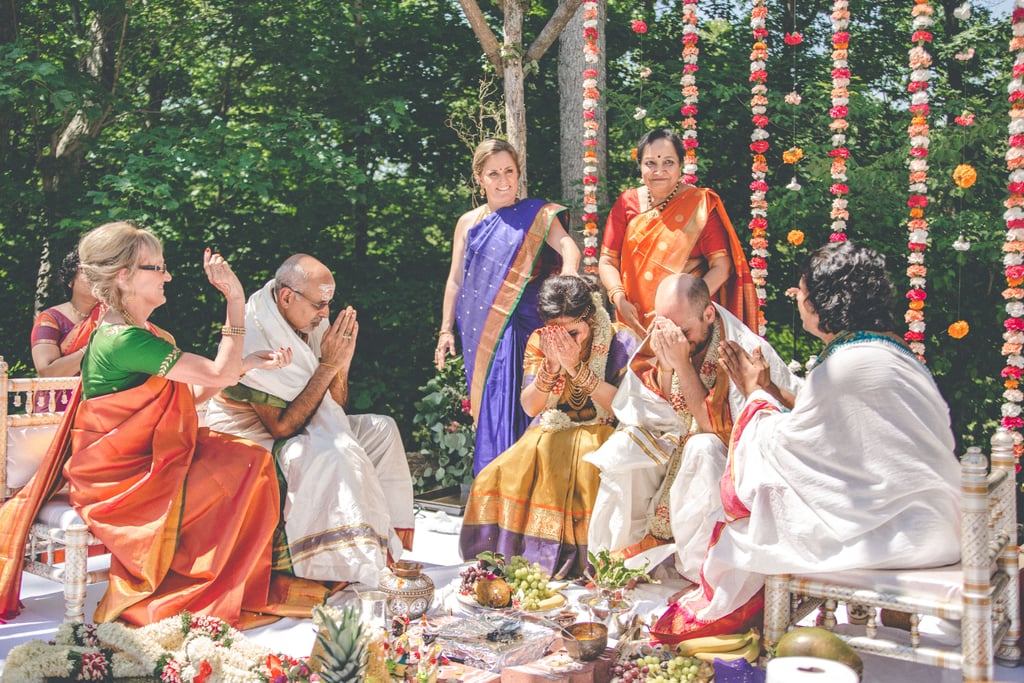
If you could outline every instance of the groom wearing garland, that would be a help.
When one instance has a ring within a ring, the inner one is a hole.
[[[678,273],[663,280],[656,291],[654,314],[647,338],[632,359],[612,405],[619,424],[615,433],[597,450],[583,458],[601,470],[601,480],[588,534],[592,550],[610,550],[629,557],[648,551],[655,565],[665,558],[674,539],[677,571],[695,584],[714,524],[713,513],[721,507],[718,489],[728,453],[727,445],[734,415],[738,415],[745,399],[718,365],[719,345],[726,340],[734,341],[757,358],[771,378],[771,384],[781,401],[790,405],[800,383],[771,346],[727,310],[712,302],[703,278]],[[653,550],[665,545],[663,553]]]

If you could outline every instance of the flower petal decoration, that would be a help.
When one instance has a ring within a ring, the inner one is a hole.
[[[646,22],[642,20],[633,20],[631,23],[631,27],[634,33],[639,34],[645,34],[648,29]]]
[[[787,237],[788,243],[794,246],[799,246],[804,242],[805,236],[803,231],[794,229],[788,232]]]

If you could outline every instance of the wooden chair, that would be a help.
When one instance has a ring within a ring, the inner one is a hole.
[[[827,574],[779,575],[766,577],[765,600],[765,645],[775,645],[786,631],[819,606],[821,626],[834,628],[836,604],[843,602],[852,613],[860,612],[867,618],[863,636],[838,634],[856,650],[913,662],[962,670],[964,681],[991,681],[995,659],[1004,665],[1017,666],[1020,661],[1020,611],[1016,533],[1015,467],[1012,436],[1000,428],[992,439],[992,470],[978,447],[971,447],[961,459],[962,487],[961,516],[962,522],[961,563],[933,569],[848,571]],[[918,625],[922,614],[960,622],[961,643],[956,650],[922,646]],[[899,640],[880,637],[877,626],[879,608],[909,614],[910,635]]]
[[[27,477],[26,469],[35,457],[36,466],[49,443],[46,432],[53,433],[62,417],[59,404],[78,383],[78,378],[9,378],[7,364],[0,355],[0,418],[3,428],[0,438],[0,501],[5,501],[14,495]],[[27,541],[24,571],[62,584],[65,598],[64,622],[83,622],[86,585],[108,580],[108,572],[105,568],[88,571],[88,556],[105,553],[105,549],[89,532],[88,528],[70,505],[66,491],[62,491],[44,505],[31,529]],[[8,482],[9,466],[19,470],[21,480]]]

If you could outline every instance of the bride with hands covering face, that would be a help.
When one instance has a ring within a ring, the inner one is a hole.
[[[587,564],[588,527],[599,482],[598,470],[582,458],[598,447],[613,432],[611,403],[626,363],[638,342],[628,327],[611,323],[602,301],[591,283],[577,276],[556,276],[545,281],[539,296],[539,313],[546,325],[533,332],[526,346],[520,402],[526,414],[534,418],[529,428],[515,444],[484,468],[474,480],[464,516],[459,549],[466,560],[486,550],[524,556],[554,577],[581,576]]]

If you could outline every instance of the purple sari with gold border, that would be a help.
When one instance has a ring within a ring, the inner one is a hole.
[[[462,285],[456,305],[456,320],[460,334],[472,412],[477,427],[474,457],[474,476],[488,463],[514,443],[528,427],[529,420],[519,403],[524,351],[528,337],[541,323],[537,309],[537,298],[541,278],[535,276],[551,223],[565,207],[538,199],[525,199],[488,215],[468,231]]]

